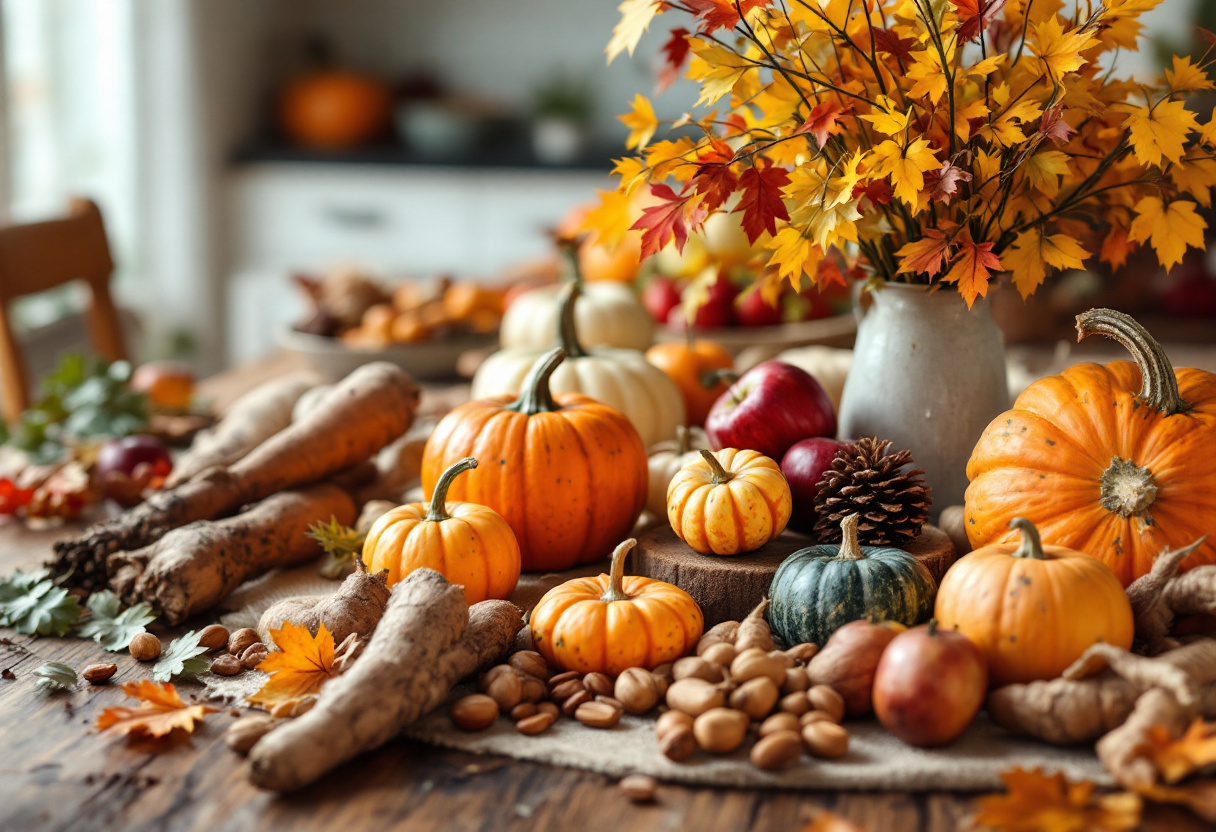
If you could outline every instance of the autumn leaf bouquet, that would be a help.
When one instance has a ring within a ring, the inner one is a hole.
[[[679,250],[715,213],[737,213],[751,243],[761,248],[760,290],[775,299],[785,284],[843,282],[842,272],[857,268],[880,279],[930,285],[950,283],[970,305],[1005,271],[1023,296],[1030,296],[1052,271],[1079,268],[1095,257],[1117,270],[1137,247],[1147,243],[1167,269],[1180,262],[1187,247],[1203,248],[1206,223],[1198,209],[1209,206],[1216,177],[1216,121],[1202,125],[1186,101],[1193,92],[1214,88],[1206,73],[1212,57],[1176,58],[1157,85],[1147,85],[1118,76],[1119,55],[1137,48],[1142,15],[1161,0],[852,0],[626,0],[607,51],[609,60],[634,49],[656,18],[679,17],[662,49],[661,87],[682,72],[701,88],[695,111],[669,123],[659,121],[649,100],[639,93],[622,120],[631,128],[627,144],[636,154],[617,161],[618,190],[605,192],[585,225],[607,245],[639,234],[643,258],[673,243]],[[641,203],[640,216],[622,208]]]

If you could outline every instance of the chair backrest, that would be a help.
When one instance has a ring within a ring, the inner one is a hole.
[[[11,303],[17,298],[46,291],[75,280],[82,280],[90,286],[91,300],[87,315],[91,339],[96,350],[110,360],[124,359],[126,355],[120,324],[109,290],[113,264],[101,213],[97,205],[87,199],[73,199],[66,218],[0,228],[0,410],[10,423],[28,406],[28,387],[23,356],[14,334],[10,317]]]

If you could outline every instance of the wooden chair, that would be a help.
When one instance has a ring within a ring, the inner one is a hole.
[[[17,298],[46,291],[75,280],[85,281],[91,289],[91,302],[86,317],[92,343],[97,352],[111,360],[125,359],[126,353],[117,313],[108,287],[114,267],[100,210],[94,202],[83,199],[72,199],[67,218],[0,228],[0,411],[6,421],[13,422],[29,404],[29,390],[23,354],[14,334],[10,314],[12,302]]]

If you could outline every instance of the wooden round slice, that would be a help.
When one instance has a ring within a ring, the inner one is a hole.
[[[744,555],[726,557],[700,554],[679,539],[669,525],[662,524],[642,534],[632,554],[629,572],[673,583],[688,592],[700,605],[705,617],[706,628],[723,621],[740,620],[766,596],[773,577],[780,563],[793,552],[814,544],[814,539],[788,531],[758,550]],[[925,524],[919,536],[904,548],[924,563],[938,583],[955,559],[955,546],[940,528]]]

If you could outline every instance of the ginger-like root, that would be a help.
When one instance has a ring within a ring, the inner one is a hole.
[[[1144,691],[1159,688],[1196,709],[1205,709],[1215,697],[1207,694],[1207,689],[1216,683],[1216,641],[1203,639],[1153,658],[1140,656],[1103,644],[1093,645],[1058,679],[1006,686],[993,691],[988,697],[987,710],[993,721],[1010,731],[1036,737],[1055,744],[1069,744],[1091,740],[1124,724]]]
[[[285,599],[270,606],[260,618],[257,629],[263,643],[272,644],[270,630],[280,629],[286,621],[301,626],[315,636],[321,623],[332,633],[336,643],[341,643],[353,633],[366,642],[372,635],[383,615],[390,597],[385,573],[369,574],[361,560],[356,559],[356,568],[343,582],[335,593],[329,596],[307,596]]]
[[[1123,724],[1103,736],[1096,744],[1097,755],[1105,768],[1125,787],[1141,792],[1157,782],[1157,771],[1152,761],[1142,754],[1155,725],[1161,727],[1173,737],[1181,736],[1196,714],[1198,707],[1197,699],[1189,706],[1183,705],[1168,691],[1162,688],[1153,688],[1143,693],[1137,701],[1134,708]]]
[[[296,790],[316,781],[331,769],[362,752],[378,747],[446,699],[453,685],[463,677],[502,658],[509,651],[523,619],[518,609],[506,601],[487,601],[467,608],[462,590],[432,570],[420,568],[394,587],[387,610],[365,651],[351,669],[323,687],[315,708],[266,735],[250,750],[251,781],[260,788],[281,792]]]
[[[741,652],[749,648],[758,647],[767,652],[773,650],[774,646],[771,629],[766,619],[765,615],[769,605],[769,598],[764,598],[739,624],[734,643],[737,650]]]
[[[1216,612],[1216,565],[1199,566],[1179,575],[1182,562],[1206,541],[1206,536],[1185,547],[1175,550],[1167,548],[1157,556],[1149,573],[1138,579],[1129,586],[1127,592],[1134,614],[1136,638],[1147,653],[1154,655],[1175,645],[1168,635],[1177,617],[1185,615]]]
[[[111,587],[130,604],[140,599],[150,602],[171,626],[180,623],[190,616],[213,607],[244,582],[275,568],[292,566],[316,558],[322,552],[318,543],[306,534],[313,524],[334,516],[341,522],[353,522],[356,508],[347,494],[336,486],[321,484],[296,491],[284,491],[269,497],[239,515],[217,521],[200,521],[172,530],[150,546],[130,553],[118,553],[112,560]]]

